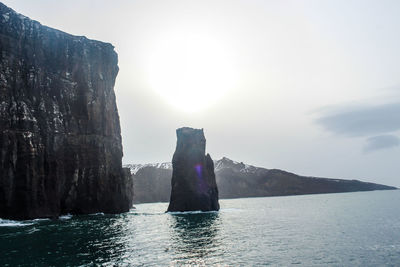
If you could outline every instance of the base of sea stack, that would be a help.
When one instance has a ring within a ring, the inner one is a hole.
[[[217,204],[211,204],[210,202],[209,208],[204,208],[204,206],[202,205],[197,205],[195,204],[196,202],[189,203],[190,206],[182,205],[179,204],[179,200],[177,205],[176,206],[175,204],[173,208],[168,208],[167,212],[183,212],[198,211],[205,212],[218,211],[219,209],[219,205]]]
[[[175,197],[175,199],[171,199],[167,212],[174,212],[197,211],[201,211],[205,212],[210,211],[218,211],[220,208],[218,200],[215,196],[219,196],[217,192],[210,192],[206,195],[195,195],[191,192],[183,193]]]

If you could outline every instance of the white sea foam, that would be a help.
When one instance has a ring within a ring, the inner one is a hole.
[[[0,227],[17,227],[33,225],[35,223],[24,221],[16,221],[4,219],[0,219]]]
[[[59,216],[59,220],[68,220],[72,218],[72,215],[70,214],[65,215]]]
[[[174,215],[189,214],[201,214],[214,213],[218,213],[218,211],[203,211],[197,210],[199,211],[187,211],[181,212],[177,211],[173,212],[168,212],[166,213]]]
[[[46,221],[50,221],[52,219],[46,218],[40,218],[32,220],[34,222]]]
[[[129,214],[136,215],[162,215],[166,213],[161,211],[162,212],[153,211],[155,212],[147,211],[141,211],[133,210],[129,212]]]

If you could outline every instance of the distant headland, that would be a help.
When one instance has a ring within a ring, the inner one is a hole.
[[[257,197],[280,196],[311,194],[332,193],[380,190],[393,190],[398,188],[395,187],[355,180],[334,179],[304,176],[277,169],[268,169],[254,166],[241,162],[237,162],[225,157],[214,161],[216,180],[218,186],[220,199],[235,198]],[[171,188],[170,181],[172,173],[172,163],[164,162],[166,163],[144,164],[129,164],[124,166],[130,169],[133,175],[135,191],[134,200],[135,203],[159,202],[168,202],[170,197],[170,192]]]

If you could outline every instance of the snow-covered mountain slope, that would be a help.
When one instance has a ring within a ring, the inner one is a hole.
[[[258,171],[262,170],[267,171],[267,169],[263,168],[257,167],[232,160],[226,157],[222,157],[224,158],[218,160],[214,160],[214,164],[215,172],[217,172],[226,169],[230,169],[236,172],[249,173],[255,173]],[[128,164],[124,165],[124,167],[129,168],[132,174],[136,174],[140,169],[147,167],[152,167],[160,169],[171,169],[172,171],[172,163],[170,162],[165,162],[163,163],[159,163],[137,164]]]
[[[222,159],[214,161],[215,172],[220,171],[224,169],[230,169],[236,172],[249,173],[254,173],[261,169],[262,170],[268,170],[264,168],[257,167],[240,162],[234,161],[228,158],[224,157]]]
[[[124,165],[125,168],[129,168],[131,173],[132,174],[136,174],[139,170],[144,168],[147,167],[153,167],[159,169],[171,169],[172,171],[172,163],[170,162],[165,162],[163,163],[157,163],[139,164],[128,164]]]

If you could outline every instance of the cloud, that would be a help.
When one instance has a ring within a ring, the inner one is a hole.
[[[366,140],[367,142],[366,146],[364,148],[364,152],[371,152],[377,150],[386,149],[398,146],[400,145],[400,140],[397,136],[391,135],[381,135],[377,136],[371,137]]]
[[[331,112],[328,114],[326,113],[316,120],[316,123],[322,126],[326,130],[336,134],[348,136],[368,136],[388,133],[400,130],[400,103],[389,103],[391,104],[373,105],[365,105],[357,108],[351,107],[345,107],[333,113]]]

